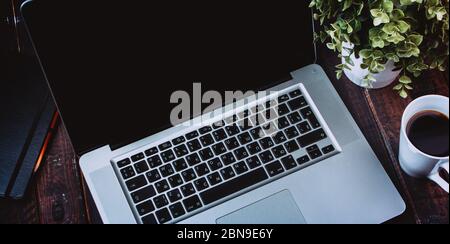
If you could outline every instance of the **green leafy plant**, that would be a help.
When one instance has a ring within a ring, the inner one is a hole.
[[[316,40],[322,41],[330,49],[339,53],[339,57],[344,57],[345,62],[336,66],[337,77],[340,79],[344,70],[354,65],[350,57],[353,53],[364,60],[361,68],[370,70],[370,74],[363,81],[368,87],[374,81],[373,74],[384,71],[386,63],[390,60],[394,62],[397,70],[403,69],[399,82],[394,88],[404,99],[408,96],[408,91],[413,89],[413,78],[419,77],[424,71],[436,69],[444,72],[448,66],[449,44],[449,0],[311,0],[310,6],[314,11],[314,17],[320,24],[322,28],[316,35]],[[345,43],[353,44],[354,48],[348,48]]]

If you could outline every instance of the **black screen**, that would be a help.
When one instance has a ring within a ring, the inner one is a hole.
[[[296,69],[313,62],[311,15],[305,0],[287,1],[221,1],[215,0],[167,1],[98,1],[37,0],[23,7],[23,13],[58,106],[74,146],[79,153],[97,147],[142,138],[170,126],[169,114],[176,104],[170,104],[170,96],[174,91],[183,90],[191,94],[193,83],[202,83],[202,91],[215,90],[222,92],[229,90],[257,90],[266,88]]]

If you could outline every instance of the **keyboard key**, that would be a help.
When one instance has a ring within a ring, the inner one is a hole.
[[[171,213],[174,218],[178,218],[184,215],[185,213],[185,211],[181,203],[177,203],[172,205],[169,207],[169,209]]]
[[[307,152],[309,152],[319,150],[319,147],[317,145],[314,145],[310,146],[306,148]]]
[[[225,140],[225,144],[228,149],[229,150],[233,150],[240,146],[240,145],[236,138],[232,137],[234,138],[232,138]]]
[[[321,151],[319,150],[315,150],[313,151],[309,151],[308,154],[309,155],[311,159],[315,159],[321,157],[323,155]]]
[[[156,169],[146,173],[147,178],[150,183],[156,182],[157,180],[161,179],[161,176],[158,170],[157,171]]]
[[[303,94],[302,93],[298,88],[297,90],[295,90],[289,93],[290,97],[293,98],[297,97]]]
[[[213,145],[212,148],[216,156],[218,156],[226,152],[227,152],[227,150],[225,146],[221,141],[220,143]]]
[[[303,122],[297,125],[297,127],[302,135],[303,134],[304,134],[311,131],[312,129],[308,122],[306,121]]]
[[[277,144],[283,143],[283,142],[287,141],[287,139],[283,132],[279,131],[281,132],[276,133],[273,137],[274,142]]]
[[[237,136],[238,139],[242,146],[243,145],[244,145],[251,142],[252,140],[252,138],[248,132],[244,132],[246,133],[243,133]]]
[[[169,204],[169,203],[165,195],[161,195],[159,196],[154,198],[153,200],[156,207],[156,208],[160,208],[165,206]]]
[[[283,104],[279,105],[277,109],[278,113],[279,116],[283,116],[289,113],[290,111],[287,105],[286,104]]]
[[[142,161],[141,161],[135,164],[134,167],[136,171],[138,174],[148,171],[149,169],[147,162],[144,160]]]
[[[331,152],[335,151],[335,149],[333,145],[328,145],[330,146],[327,146],[323,148],[322,147],[322,152],[325,154],[331,153]]]
[[[217,142],[221,141],[227,138],[227,135],[224,129],[221,129],[214,131],[212,134],[214,138]]]
[[[207,135],[200,137],[200,141],[204,147],[212,145],[215,142],[213,138],[210,134],[207,134]]]
[[[155,210],[155,208],[151,200],[150,200],[136,206],[137,212],[138,212],[140,216],[142,216],[151,212]]]
[[[212,127],[210,126],[206,126],[204,127],[199,129],[200,134],[203,135],[207,133],[212,131]]]
[[[217,170],[223,167],[223,166],[219,158],[215,158],[215,159],[208,161],[209,169],[210,167],[211,171],[213,171]]]
[[[147,182],[144,176],[142,175],[135,178],[129,180],[125,183],[129,192],[131,192],[140,188],[146,185],[147,183]]]
[[[118,162],[117,161],[117,166],[120,168],[122,168],[130,164],[131,164],[131,160],[127,158],[122,160]]]
[[[235,171],[238,175],[242,174],[248,171],[248,168],[246,164],[244,163],[246,162],[241,161],[241,162],[234,164],[233,167]]]
[[[266,167],[266,169],[270,176],[273,177],[284,172],[284,170],[282,164],[278,161],[275,162],[270,164],[269,163]]]
[[[158,224],[158,223],[154,215],[155,214],[151,214],[146,216],[141,219],[143,224],[146,225],[153,225]]]
[[[175,173],[175,172],[171,164],[167,164],[159,168],[160,172],[163,177],[167,177]]]
[[[302,165],[310,161],[309,157],[310,156],[306,155],[304,156],[303,156],[297,159],[297,163],[300,165]]]
[[[217,172],[214,173],[209,175],[208,174],[207,178],[209,182],[211,185],[215,185],[221,182],[222,180],[222,179],[219,173]]]
[[[171,187],[174,188],[179,186],[184,183],[183,182],[183,181],[180,175],[178,174],[175,175],[168,178],[168,181]]]
[[[162,161],[159,155],[155,155],[155,156],[148,158],[148,160],[147,161],[151,168],[154,168],[159,166],[162,165]]]
[[[187,197],[192,195],[195,194],[196,190],[195,192],[194,186],[190,183],[189,183],[185,185],[180,188],[181,191],[184,197]]]
[[[179,190],[177,189],[173,189],[175,190],[172,190],[167,193],[168,199],[169,199],[171,203],[175,202],[181,199],[182,197],[182,196]]]
[[[196,177],[195,173],[193,169],[189,169],[187,170],[182,172],[181,174],[185,182],[188,182],[195,179],[197,176]]]
[[[285,169],[288,170],[292,169],[296,167],[297,167],[297,163],[296,162],[292,156],[288,156],[281,159],[281,161]]]
[[[166,142],[158,146],[159,150],[162,151],[166,150],[172,147],[172,146],[171,142]]]
[[[142,201],[146,200],[156,195],[156,192],[153,186],[148,186],[131,194],[131,197],[134,203],[138,203]]]
[[[264,152],[259,154],[259,158],[260,158],[262,163],[266,164],[273,161],[275,159],[271,152],[270,151],[266,151]]]
[[[187,212],[191,212],[196,210],[202,207],[202,204],[198,196],[196,195],[184,200],[183,201],[183,205],[184,205]]]
[[[278,146],[272,149],[273,155],[277,158],[279,158],[285,156],[287,153],[283,146],[281,145],[279,146]]]
[[[310,107],[308,107],[301,110],[301,112],[302,116],[309,121],[310,125],[315,129],[321,127],[320,123]]]
[[[221,156],[222,161],[225,165],[229,165],[235,162],[236,162],[236,160],[233,154],[231,152],[226,154],[225,154]]]
[[[155,187],[158,193],[161,193],[166,191],[170,189],[170,187],[167,181],[167,180],[163,179],[165,180],[158,181],[160,182],[155,183]]]
[[[290,124],[287,118],[285,117],[281,117],[283,118],[279,118],[278,121],[278,128],[281,130],[288,127],[289,125],[290,127]]]
[[[247,164],[250,168],[251,169],[253,169],[261,165],[261,162],[257,156],[256,156],[249,158],[246,160]]]
[[[291,127],[290,127],[284,130],[285,134],[286,135],[288,139],[292,139],[299,136],[300,135],[296,128],[295,127],[295,126]]]
[[[250,121],[251,120],[247,118],[238,122],[238,125],[241,130],[242,131],[246,131],[252,128],[253,126]]]
[[[269,109],[264,112],[264,117],[267,121],[272,120],[277,118],[278,116],[276,112],[273,108]]]
[[[206,179],[207,178],[203,178],[199,179],[195,181],[194,182],[195,188],[196,186],[197,191],[201,191],[209,187],[209,185]]]
[[[235,176],[235,172],[234,172],[232,167],[229,167],[225,168],[221,170],[220,171],[221,174],[223,179],[226,180],[227,180]]]
[[[199,151],[199,154],[202,160],[205,161],[206,161],[214,157],[214,155],[211,149],[210,148],[206,148],[204,149]]]
[[[167,208],[163,208],[165,209],[162,209],[156,212],[156,214],[157,218],[160,223],[161,224],[162,224],[166,223],[172,219],[172,217],[170,215],[169,210],[168,212]]]
[[[174,151],[177,157],[182,157],[188,154],[189,152],[186,146],[185,145],[181,145],[176,147],[175,146]]]
[[[196,131],[192,131],[194,132],[191,132],[187,134],[186,135],[187,140],[191,140],[199,136],[199,133]]]
[[[288,95],[281,95],[283,96],[279,96],[278,99],[278,103],[282,103],[288,101],[290,99]]]
[[[271,135],[279,130],[277,126],[272,122],[270,122],[262,126],[263,129],[266,135]]]
[[[248,145],[247,144],[247,148],[250,154],[253,155],[254,155],[262,151],[262,150],[259,144],[257,143],[259,142],[255,142],[253,143],[252,143]]]
[[[153,156],[154,154],[158,153],[158,149],[156,147],[152,147],[154,148],[151,148],[147,150],[144,152],[147,157]]]
[[[268,177],[264,169],[260,168],[256,170],[240,176],[229,181],[200,193],[200,196],[205,204],[209,204],[222,199],[230,195],[240,191],[244,189],[254,185],[267,179]]]
[[[288,102],[289,108],[290,106],[291,111],[296,111],[303,107],[307,106],[307,103],[304,97],[300,97],[298,98],[297,98]]]
[[[188,147],[191,152],[194,152],[202,148],[201,144],[200,143],[196,138],[195,140],[189,141],[187,144]]]
[[[296,124],[302,121],[302,117],[301,116],[298,112],[293,112],[295,113],[292,113],[287,116],[289,121],[292,123],[290,124]]]
[[[227,133],[230,137],[236,135],[240,133],[240,130],[238,126],[234,124],[235,125],[227,126],[226,125],[225,129]]]
[[[311,125],[314,129],[322,127],[321,126],[321,125],[317,118],[314,116],[312,116],[308,118],[308,122],[309,121]]]
[[[327,136],[323,129],[318,129],[318,130],[311,132],[297,139],[301,147],[305,147],[307,146],[315,143],[326,138],[327,138]]]
[[[261,139],[259,142],[264,150],[265,150],[274,146],[275,145],[273,141],[270,137],[266,137],[266,138]]]
[[[136,174],[132,166],[127,166],[129,167],[124,168],[121,170],[120,171],[123,179],[125,180],[135,176]]]
[[[291,153],[296,151],[300,149],[296,141],[295,140],[291,140],[291,141],[285,143],[284,145],[288,153]]]
[[[221,120],[223,121],[219,121],[215,123],[212,125],[213,129],[218,129],[223,127],[224,125],[225,127],[225,121]]]
[[[264,137],[264,132],[263,132],[261,127],[259,127],[257,128],[251,129],[250,132],[251,135],[254,140],[259,140],[259,139]]]
[[[164,162],[166,163],[171,161],[175,159],[175,156],[172,150],[167,150],[169,151],[164,151],[166,152],[161,153],[161,157]]]
[[[175,145],[175,146],[180,144],[184,142],[185,142],[185,140],[184,136],[182,136],[177,138],[176,138],[172,140],[173,145]]]
[[[188,166],[185,160],[185,159],[182,158],[182,159],[177,160],[172,163],[176,171],[179,172],[187,168]]]
[[[197,176],[201,177],[202,176],[208,174],[210,171],[206,163],[205,163],[195,166],[195,170],[197,174]]]
[[[311,108],[309,107],[305,107],[307,108],[304,108],[300,111],[304,119],[308,119],[309,117],[314,115],[314,114]]]
[[[240,148],[235,150],[234,153],[235,156],[237,160],[241,160],[248,157],[249,155],[246,149],[244,148],[246,147],[242,147]]]
[[[192,154],[186,157],[186,160],[189,165],[190,167],[191,165],[191,167],[196,165],[200,163],[201,161],[197,153],[193,153],[195,154]]]
[[[131,157],[131,160],[134,162],[136,162],[145,158],[144,154],[142,153],[138,153],[140,154],[137,154]]]

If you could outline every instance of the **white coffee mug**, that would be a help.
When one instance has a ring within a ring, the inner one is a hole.
[[[448,174],[449,170],[449,156],[443,157],[438,157],[426,154],[415,147],[408,137],[407,128],[410,121],[413,118],[418,114],[425,111],[435,111],[443,114],[449,117],[449,98],[447,97],[436,95],[430,95],[428,96],[420,97],[409,104],[404,113],[402,119],[400,139],[399,160],[402,169],[410,176],[418,178],[428,178],[436,183],[448,193],[449,191],[449,184],[440,176],[439,171],[443,168]]]

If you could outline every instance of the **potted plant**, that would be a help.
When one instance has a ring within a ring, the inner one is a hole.
[[[387,86],[398,79],[399,83],[393,88],[405,99],[408,95],[408,91],[413,89],[413,78],[419,77],[424,71],[436,69],[444,72],[448,66],[449,44],[449,0],[311,0],[310,6],[314,12],[314,18],[320,23],[321,29],[316,35],[316,39],[326,44],[328,48],[338,53],[343,62],[336,66],[336,73],[339,80],[344,74],[356,84],[369,88],[381,88]]]

